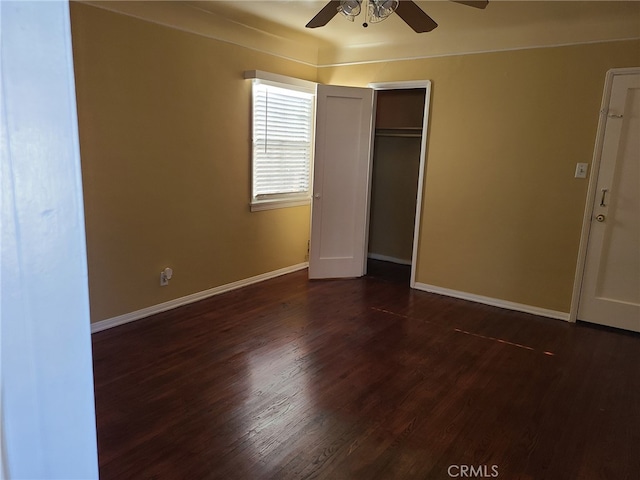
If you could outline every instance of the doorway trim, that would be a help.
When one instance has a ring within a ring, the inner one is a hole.
[[[588,241],[591,228],[591,220],[596,193],[596,189],[601,161],[607,118],[607,111],[610,99],[614,77],[618,75],[633,74],[640,74],[640,67],[632,67],[630,68],[617,68],[608,70],[606,74],[603,95],[599,115],[599,120],[596,135],[596,139],[589,178],[589,182],[583,219],[573,291],[569,317],[569,322],[574,323],[577,321],[579,302],[582,289],[583,279],[586,262]]]
[[[369,83],[367,86],[375,91],[384,90],[419,89],[425,88],[425,98],[422,127],[419,170],[418,177],[418,187],[416,200],[414,230],[412,250],[411,267],[410,287],[415,290],[418,248],[420,229],[424,182],[426,162],[427,144],[427,138],[430,107],[431,87],[431,80],[419,80],[417,81],[383,82],[377,83]],[[375,128],[374,124],[371,128]]]

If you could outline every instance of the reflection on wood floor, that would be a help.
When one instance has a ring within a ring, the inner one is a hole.
[[[506,479],[640,479],[640,336],[567,323],[416,291],[408,288],[408,268],[372,261],[369,276],[361,279],[308,281],[303,270],[93,335],[100,470],[101,480],[122,479],[447,479],[466,471]]]

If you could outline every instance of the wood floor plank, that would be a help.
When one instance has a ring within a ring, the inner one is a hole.
[[[640,479],[640,335],[553,320],[408,289],[408,268],[372,262],[369,275],[361,279],[308,281],[303,270],[92,335],[100,470],[101,479],[443,479],[450,478],[450,466],[496,467],[501,479]]]

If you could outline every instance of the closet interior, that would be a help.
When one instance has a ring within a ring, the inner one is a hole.
[[[415,218],[425,102],[425,88],[413,88],[409,89],[377,90],[377,97],[370,211],[368,256],[372,259],[410,265],[412,258]]]

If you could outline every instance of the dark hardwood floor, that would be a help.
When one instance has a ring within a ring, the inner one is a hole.
[[[93,345],[100,470],[101,479],[435,479],[488,477],[545,480],[604,479],[640,479],[640,336],[537,317],[408,289],[407,269],[374,262],[365,279],[308,281],[304,270],[93,335]]]

